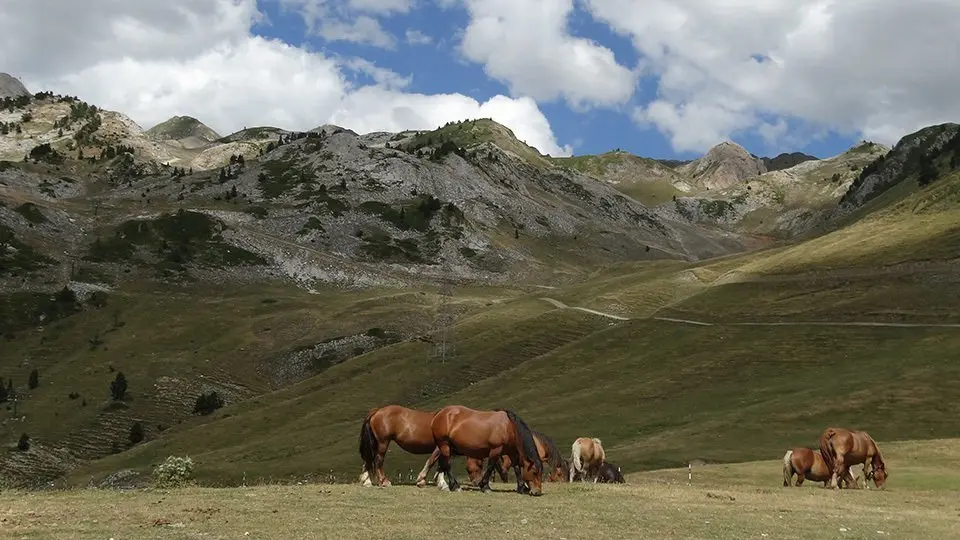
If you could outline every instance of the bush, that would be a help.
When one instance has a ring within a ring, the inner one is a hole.
[[[145,437],[144,429],[140,422],[135,422],[132,426],[129,435],[129,440],[131,445],[135,445],[143,441]]]
[[[187,456],[183,457],[169,456],[164,462],[154,468],[152,476],[154,485],[161,488],[180,487],[186,485],[192,481],[193,465],[192,459]]]
[[[127,382],[123,373],[119,372],[110,386],[111,395],[113,399],[118,401],[124,398],[127,388]]]
[[[224,402],[214,390],[208,394],[204,393],[197,397],[194,409],[193,414],[207,415],[224,406]]]
[[[25,451],[29,450],[30,446],[30,438],[27,433],[23,433],[20,437],[17,445],[17,449],[21,451]]]
[[[33,369],[29,374],[28,385],[29,389],[36,389],[39,385],[39,375],[37,369]]]

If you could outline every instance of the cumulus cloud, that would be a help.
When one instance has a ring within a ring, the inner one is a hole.
[[[863,136],[889,144],[919,127],[960,118],[960,104],[953,91],[960,86],[960,70],[955,69],[960,31],[960,3],[950,0],[919,0],[912,2],[861,2],[826,0],[771,0],[763,2],[740,0],[647,0],[639,10],[633,0],[583,0],[592,15],[631,40],[658,81],[657,99],[633,112],[636,120],[654,124],[670,138],[676,150],[703,150],[736,132],[755,131],[772,143],[788,133],[776,119],[772,124],[760,118],[767,116]]]
[[[162,2],[129,2],[118,4],[111,0],[88,0],[81,9],[74,0],[47,0],[42,7],[34,0],[8,0],[0,14],[0,67],[20,77],[34,91],[45,89],[76,96],[101,106],[126,113],[146,128],[175,115],[193,115],[223,134],[248,126],[271,125],[303,131],[331,121],[358,131],[437,127],[449,121],[481,116],[497,118],[543,152],[562,153],[546,119],[533,100],[498,97],[481,104],[468,97],[455,94],[433,96],[404,93],[411,79],[361,58],[334,58],[286,43],[251,35],[251,26],[261,18],[254,0],[166,0]],[[350,72],[364,73],[374,81],[367,86],[352,84],[346,76]],[[51,10],[77,16],[53,18],[46,15]]]
[[[581,109],[594,105],[611,106],[625,103],[634,92],[637,77],[633,71],[619,64],[611,50],[585,38],[571,36],[567,29],[569,17],[574,8],[573,0],[464,0],[471,19],[464,32],[460,48],[465,58],[481,64],[488,75],[505,83],[514,95],[525,95],[541,101],[563,99],[574,108]]]

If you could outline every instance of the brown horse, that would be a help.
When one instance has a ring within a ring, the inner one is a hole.
[[[797,447],[787,451],[783,457],[783,486],[788,487],[792,484],[793,475],[797,475],[796,486],[800,487],[805,479],[817,482],[823,482],[825,488],[831,478],[831,473],[819,452],[805,447]],[[852,470],[848,470],[844,480],[847,486],[857,486],[857,482]]]
[[[533,433],[534,439],[541,461],[550,465],[550,474],[547,480],[550,482],[563,482],[567,480],[567,476],[569,469],[569,464],[558,449],[554,441],[549,437],[541,433],[534,430]],[[501,478],[506,482],[506,472],[514,465],[508,455],[502,455],[498,464],[498,471],[501,475]],[[515,473],[519,474],[519,468],[515,466]]]
[[[470,481],[474,486],[479,486],[479,482],[483,475],[484,460],[481,459],[467,458],[466,462],[467,471]],[[417,486],[422,487],[427,484],[426,479],[429,472],[438,460],[441,452],[436,448],[427,460],[416,481]],[[502,465],[502,460],[498,460],[495,470],[499,475],[503,482],[508,482],[507,469],[509,468]],[[505,457],[501,454],[501,458]]]
[[[442,409],[434,415],[431,426],[435,444],[440,453],[438,460],[438,487],[452,491],[461,489],[451,469],[451,458],[456,455],[477,459],[490,459],[486,471],[478,484],[482,491],[490,491],[489,479],[497,465],[498,456],[505,454],[510,457],[513,463],[519,463],[522,470],[522,478],[518,478],[517,492],[538,496],[542,494],[541,474],[543,468],[532,432],[525,422],[511,410],[497,409],[490,411],[480,411],[453,404]]]
[[[883,489],[889,474],[879,449],[876,443],[869,434],[863,431],[854,431],[843,428],[829,427],[822,432],[819,441],[819,449],[827,469],[831,472],[830,485],[835,489],[841,489],[837,478],[843,478],[849,467],[856,464],[863,464],[865,480],[873,479],[876,488]],[[868,461],[870,466],[868,471]]]
[[[416,410],[397,405],[390,405],[370,410],[361,426],[359,450],[363,463],[360,481],[363,486],[372,486],[370,475],[375,472],[378,484],[383,487],[392,485],[383,470],[384,457],[392,440],[404,450],[415,455],[428,454],[436,450],[431,428],[434,412]],[[467,468],[471,478],[478,476],[483,462],[468,459]],[[420,475],[426,477],[426,469]]]
[[[572,453],[569,479],[571,483],[578,474],[582,483],[586,476],[592,476],[595,483],[597,479],[597,473],[605,461],[605,452],[602,446],[601,440],[597,438],[580,437],[576,439],[572,445]]]

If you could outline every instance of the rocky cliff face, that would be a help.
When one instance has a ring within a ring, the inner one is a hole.
[[[22,83],[14,77],[6,73],[0,73],[0,99],[11,97],[14,98],[29,95],[30,93]]]

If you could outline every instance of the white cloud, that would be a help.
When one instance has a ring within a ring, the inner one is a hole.
[[[413,0],[274,0],[287,9],[293,9],[300,13],[310,33],[319,36],[328,41],[346,41],[388,49],[395,49],[397,41],[393,35],[386,31],[375,17],[407,12],[414,6]]]
[[[645,58],[651,72],[660,77],[657,99],[634,115],[639,121],[652,123],[669,136],[676,150],[703,150],[741,130],[751,130],[768,137],[779,129],[760,118],[774,116],[864,136],[888,144],[923,126],[960,118],[960,103],[954,95],[960,84],[960,70],[955,69],[960,42],[960,3],[950,0],[919,0],[912,2],[861,2],[829,0],[749,0],[646,0],[640,10],[633,0],[583,0],[594,17],[632,39],[635,47]]]
[[[539,101],[548,101],[562,98],[573,107],[579,109],[594,105],[613,106],[625,103],[634,92],[637,77],[631,70],[619,64],[611,50],[585,38],[571,36],[567,30],[567,20],[573,9],[573,0],[464,0],[470,16],[461,44],[461,52],[469,60],[482,64],[487,75],[506,83],[513,94],[530,96]]]
[[[33,0],[9,0],[0,14],[0,65],[19,76],[32,91],[48,90],[75,95],[89,102],[126,113],[146,128],[175,115],[193,115],[223,134],[248,126],[271,125],[303,131],[331,121],[359,131],[436,127],[450,121],[483,116],[496,118],[543,152],[560,152],[547,120],[532,100],[497,97],[481,104],[463,95],[427,95],[403,93],[411,79],[361,58],[335,59],[275,40],[250,35],[250,27],[259,17],[253,0],[166,0],[162,3],[130,2],[118,5],[110,0],[90,0],[79,10],[73,0],[45,0],[43,7]],[[363,72],[375,80],[373,85],[353,87],[344,76],[346,70]],[[77,15],[78,19],[48,17],[49,10]],[[75,24],[86,19],[91,24]]]
[[[405,34],[406,42],[410,45],[426,45],[432,43],[432,38],[418,30],[414,29],[408,29]]]

